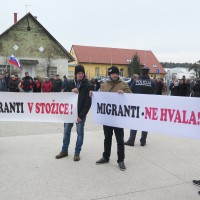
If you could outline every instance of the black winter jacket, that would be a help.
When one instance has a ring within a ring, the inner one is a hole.
[[[61,92],[62,88],[62,80],[60,79],[56,79],[52,82],[53,86],[53,92]]]
[[[9,86],[8,84],[9,90],[11,92],[19,92],[19,87],[18,86],[20,82],[19,80],[12,80],[12,78],[9,82]]]
[[[177,82],[173,83],[175,82],[172,82],[169,87],[170,91],[171,91],[171,95],[174,96],[179,96],[179,83]]]
[[[156,92],[156,86],[155,82],[150,79],[148,75],[145,75],[141,76],[131,84],[130,88],[133,93],[144,94],[155,94]]]
[[[68,83],[66,92],[71,92],[73,88],[78,88],[79,92],[78,97],[78,117],[81,119],[83,119],[87,114],[91,106],[91,97],[89,97],[89,91],[92,90],[92,85],[89,81],[89,80],[85,78],[80,83],[80,85],[78,84],[76,79],[68,81]]]
[[[194,95],[192,96],[196,97],[200,97],[200,82],[197,82],[193,87],[192,89],[194,93]]]
[[[22,85],[21,86],[24,91],[27,92],[31,91],[33,88],[33,81],[32,77],[28,76],[24,76],[26,77],[22,78]]]

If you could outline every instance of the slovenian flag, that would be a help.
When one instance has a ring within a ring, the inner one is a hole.
[[[17,58],[13,55],[12,54],[8,62],[11,64],[16,66],[17,67],[21,68],[21,66]]]

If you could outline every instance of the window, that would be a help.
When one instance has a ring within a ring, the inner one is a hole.
[[[74,76],[74,72],[73,71],[69,71],[69,76]]]
[[[124,75],[124,70],[125,69],[121,68],[119,74],[122,78]]]
[[[95,76],[99,76],[100,75],[99,71],[99,67],[96,67],[95,70]]]
[[[53,73],[54,75],[57,74],[57,67],[50,67],[49,70],[49,75],[48,73],[49,78]]]
[[[7,65],[0,65],[0,73],[3,74],[6,72],[9,72],[10,74],[10,65],[5,66]]]

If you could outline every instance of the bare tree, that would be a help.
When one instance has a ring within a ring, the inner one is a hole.
[[[194,70],[195,72],[195,74],[196,78],[200,78],[200,61],[199,60],[198,62],[191,64],[189,68],[189,71]]]
[[[47,76],[50,76],[50,69],[53,65],[53,60],[58,57],[63,57],[64,55],[64,53],[59,50],[59,49],[56,45],[52,44],[48,44],[45,49],[44,52],[44,56],[46,59],[46,68]]]

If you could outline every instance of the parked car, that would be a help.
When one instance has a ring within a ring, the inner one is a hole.
[[[97,76],[93,78],[96,79],[97,79],[99,83],[102,83],[104,78],[106,77],[102,76]]]
[[[128,84],[131,80],[131,78],[129,77],[125,78],[127,77],[120,77],[120,79]],[[109,78],[109,76],[107,76],[103,78],[102,81],[103,82],[107,81]]]
[[[128,84],[131,80],[131,78],[129,77],[125,78],[127,77],[120,77],[122,81],[126,82]]]
[[[107,76],[103,78],[102,82],[104,82],[108,80],[109,78],[109,76]]]

